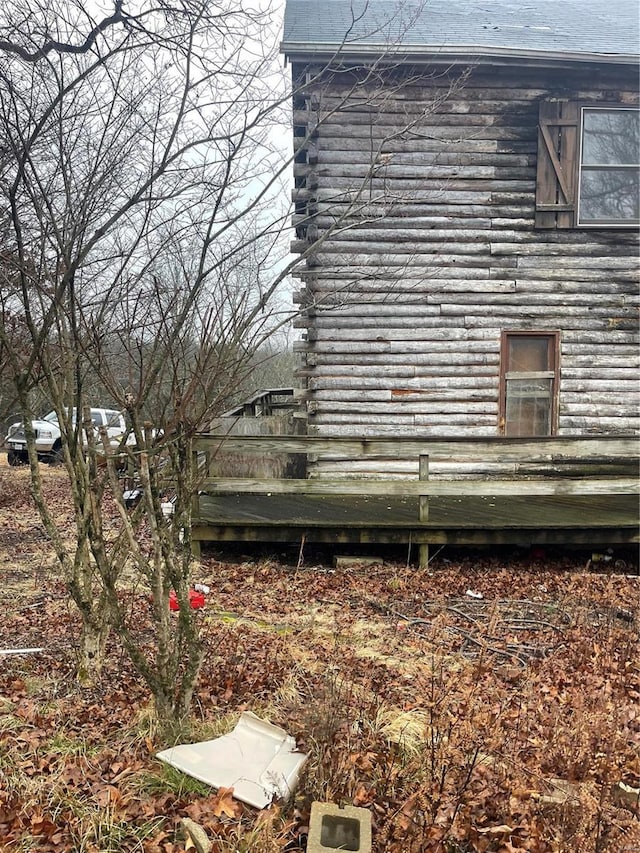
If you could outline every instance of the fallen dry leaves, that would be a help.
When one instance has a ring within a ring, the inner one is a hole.
[[[78,626],[29,497],[27,471],[0,467],[0,568],[3,580],[0,648],[43,646],[43,654],[4,657],[0,674],[0,851],[177,853],[189,849],[180,831],[180,818],[190,818],[205,830],[215,853],[304,850],[311,800],[320,799],[351,803],[371,810],[375,853],[632,853],[640,848],[637,806],[629,796],[640,784],[640,680],[638,579],[585,573],[584,554],[443,554],[427,573],[392,564],[335,570],[319,564],[297,569],[275,560],[207,553],[194,571],[212,590],[200,617],[207,653],[194,698],[194,739],[206,739],[230,730],[242,710],[249,709],[288,730],[310,758],[293,801],[260,813],[234,800],[230,789],[212,790],[165,769],[153,756],[161,746],[146,692],[113,639],[102,686],[82,692],[74,681],[74,650]],[[45,468],[46,486],[63,523],[68,512],[63,471]],[[140,588],[126,590],[142,647],[148,641],[146,596]],[[483,598],[465,596],[470,588]]]

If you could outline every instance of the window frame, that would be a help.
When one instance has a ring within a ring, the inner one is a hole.
[[[558,420],[560,376],[560,332],[545,330],[505,330],[501,332],[500,355],[498,431],[501,436],[509,437],[506,430],[507,400],[507,384],[509,380],[507,368],[509,351],[509,342],[511,338],[524,337],[547,338],[551,343],[553,350],[550,369],[544,372],[552,375],[551,408],[549,415],[549,433],[545,435],[538,435],[518,436],[522,438],[544,438],[558,434]],[[532,376],[536,375],[537,371],[527,371]]]
[[[585,112],[611,112],[632,111],[640,114],[640,106],[623,104],[605,104],[582,102],[579,105],[579,128],[578,149],[576,161],[576,167],[577,173],[575,183],[575,229],[638,229],[640,222],[640,218],[627,221],[619,220],[581,221],[581,194],[583,175],[584,171],[597,168],[602,169],[637,168],[640,173],[640,157],[638,164],[603,164],[596,166],[592,163],[586,166],[583,162],[585,129]]]

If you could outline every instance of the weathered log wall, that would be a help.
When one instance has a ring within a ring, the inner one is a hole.
[[[610,229],[536,230],[534,226],[538,111],[540,99],[561,96],[602,103],[638,103],[637,73],[603,66],[575,69],[477,69],[464,81],[426,69],[423,86],[415,69],[408,85],[395,70],[382,85],[355,86],[356,78],[346,74],[312,84],[295,103],[294,123],[298,149],[294,195],[298,240],[292,247],[307,257],[297,298],[301,308],[301,396],[306,402],[309,434],[398,434],[489,436],[498,434],[500,347],[501,331],[560,331],[559,435],[628,433],[640,430],[638,370],[638,237],[635,231]]]

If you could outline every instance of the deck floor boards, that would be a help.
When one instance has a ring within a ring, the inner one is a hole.
[[[233,494],[211,496],[203,494],[200,498],[199,517],[194,520],[194,538],[201,540],[249,539],[255,541],[296,541],[303,533],[309,541],[343,541],[390,542],[417,541],[471,543],[514,542],[526,539],[532,543],[553,541],[570,543],[637,542],[640,522],[638,500],[634,495],[595,496],[430,498],[428,521],[419,522],[418,498]]]

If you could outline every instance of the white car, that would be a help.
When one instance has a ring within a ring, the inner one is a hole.
[[[56,412],[52,411],[40,420],[33,420],[32,425],[35,435],[35,445],[38,458],[44,461],[55,462],[60,461],[62,453],[61,432]],[[102,427],[106,428],[107,434],[115,444],[126,431],[126,424],[123,414],[116,410],[100,408],[91,408],[91,416],[96,432]],[[7,459],[9,465],[20,465],[28,462],[28,455],[24,425],[21,421],[10,425],[5,441],[7,449]]]

